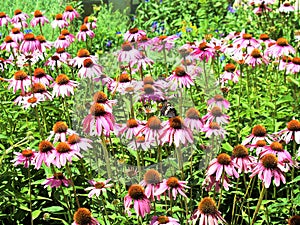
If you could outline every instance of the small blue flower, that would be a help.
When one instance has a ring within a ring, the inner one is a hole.
[[[145,0],[145,2],[149,2],[151,0]]]
[[[3,34],[0,32],[0,38],[1,38]]]
[[[180,38],[182,36],[182,32],[178,32],[177,34],[176,32],[176,36],[178,36]]]
[[[108,40],[106,44],[106,47],[111,47],[112,43],[112,41]]]
[[[217,33],[220,31],[217,29],[214,31]]]
[[[191,28],[186,28],[186,32],[188,32],[188,33],[193,31],[193,29]]]
[[[235,13],[236,11],[230,4],[227,9],[230,13]]]
[[[32,33],[32,30],[31,29],[28,29],[24,30],[24,32],[25,34]]]
[[[225,60],[225,57],[226,56],[222,55],[219,60],[221,61],[219,62],[221,62]]]

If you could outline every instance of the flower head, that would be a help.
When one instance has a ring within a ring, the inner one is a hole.
[[[70,180],[66,179],[64,175],[62,174],[64,173],[58,172],[56,173],[54,173],[52,177],[46,179],[42,184],[43,186],[44,184],[44,188],[48,187],[48,186],[52,188],[57,188],[63,185],[67,187],[69,186],[70,182]]]
[[[157,225],[161,224],[170,225],[180,225],[179,222],[180,221],[171,217],[165,216],[153,216],[151,221],[150,224],[151,225]]]
[[[144,178],[140,183],[143,187],[147,187],[145,189],[145,194],[147,197],[153,201],[154,201],[154,195],[156,191],[160,186],[161,180],[161,175],[157,170],[153,169],[149,169],[144,175]],[[158,198],[159,200],[159,195]]]
[[[90,180],[89,183],[93,186],[91,187],[85,188],[85,191],[90,191],[88,195],[89,199],[90,198],[94,195],[96,195],[98,197],[103,193],[101,192],[106,192],[106,188],[112,187],[114,185],[112,184],[108,184],[111,179],[107,179],[109,180],[101,181],[97,182],[93,180]]]
[[[35,156],[35,151],[30,149],[26,149],[24,150],[20,153],[21,152],[15,152],[13,153],[17,156],[16,157],[12,162],[14,162],[14,166],[16,166],[20,164],[23,164],[24,162],[24,167],[27,168],[28,168],[30,164],[33,164],[33,160]]]
[[[178,193],[183,196],[186,197],[187,197],[185,193],[185,188],[189,188],[190,187],[186,186],[187,181],[181,181],[179,180],[175,177],[171,177],[167,179],[164,179],[159,188],[156,190],[155,195],[155,196],[159,196],[163,193],[167,191],[168,191],[168,195],[170,199],[171,198],[173,197],[174,201],[176,198]]]
[[[100,225],[100,223],[93,217],[92,216],[91,211],[86,208],[78,208],[74,215],[74,223],[73,221],[72,225]]]

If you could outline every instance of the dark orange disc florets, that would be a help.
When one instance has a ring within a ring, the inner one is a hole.
[[[143,187],[141,185],[137,184],[132,184],[134,185],[131,185],[128,191],[129,196],[133,199],[136,200],[144,199],[145,198],[144,191]]]
[[[53,144],[52,146],[51,142],[44,140],[40,142],[38,147],[40,152],[45,153],[54,149]]]
[[[238,145],[236,146],[235,146],[233,150],[232,155],[237,158],[244,158],[248,156],[248,149],[243,145]]]
[[[68,83],[69,81],[69,80],[68,76],[64,74],[61,74],[57,76],[56,80],[55,80],[57,84],[62,85],[64,85]]]
[[[28,77],[26,73],[22,70],[18,71],[14,73],[14,79],[17,80],[23,80],[27,78]]]
[[[222,165],[229,165],[231,163],[231,159],[229,155],[225,153],[222,153],[218,155],[217,159],[218,163],[220,163]]]
[[[236,66],[234,64],[230,63],[229,63],[226,65],[225,66],[224,70],[228,72],[234,72],[236,68]]]
[[[180,66],[178,67],[176,67],[174,71],[176,75],[177,76],[182,77],[186,75],[186,71],[185,71],[184,67]]]
[[[288,122],[287,126],[288,130],[293,131],[300,131],[300,122],[297,120],[290,120],[292,121]]]
[[[36,40],[35,36],[33,35],[35,34],[29,33],[24,35],[24,40],[31,41],[32,41]]]
[[[198,110],[194,108],[189,108],[186,113],[186,117],[192,119],[198,119],[200,118],[200,114]]]
[[[204,214],[215,215],[217,212],[218,211],[215,203],[214,200],[209,197],[206,197],[202,199],[198,206],[198,210],[202,213]]]
[[[183,128],[183,124],[184,124],[182,119],[178,116],[174,117],[173,117],[169,119],[170,128],[171,127],[175,129],[181,129]]]
[[[57,14],[55,17],[56,20],[62,20],[62,14]]]
[[[133,128],[138,127],[138,123],[136,119],[132,118],[126,121],[128,122],[126,124],[128,128]]]
[[[91,67],[94,63],[93,62],[90,58],[88,58],[84,60],[83,63],[84,67],[87,68]]]
[[[77,55],[79,58],[88,57],[90,56],[90,52],[86,49],[80,49],[77,54]]]
[[[97,117],[98,116],[102,116],[106,114],[106,113],[105,109],[103,105],[99,103],[96,103],[92,105],[90,109],[90,113],[95,116]]]
[[[147,184],[157,184],[161,182],[161,175],[157,170],[153,169],[149,169],[144,175],[144,179]]]
[[[154,116],[153,116],[149,118],[147,122],[147,126],[151,129],[155,130],[159,130],[161,127],[161,121],[158,117]]]
[[[166,183],[168,187],[173,188],[178,188],[180,184],[179,185],[179,180],[175,177],[170,177],[167,181]]]
[[[275,169],[277,166],[278,160],[274,154],[267,154],[263,156],[261,160],[264,167],[268,169]]]
[[[30,157],[34,155],[32,154],[34,154],[32,150],[28,149],[26,149],[22,151],[22,156],[26,157]]]
[[[75,220],[76,224],[81,225],[89,225],[92,220],[92,216],[90,211],[86,208],[80,208],[75,212],[74,217],[74,222]]]
[[[284,46],[288,46],[288,42],[287,39],[283,38],[279,38],[278,40],[277,38],[276,44],[283,47]]]
[[[97,103],[106,103],[108,101],[107,97],[105,93],[101,91],[99,91],[95,93],[93,97],[93,100]]]
[[[39,10],[35,10],[34,15],[34,17],[42,17],[43,15],[43,13]]]
[[[70,151],[71,151],[71,149],[69,145],[65,142],[60,142],[56,147],[56,151],[60,153],[66,153]]]

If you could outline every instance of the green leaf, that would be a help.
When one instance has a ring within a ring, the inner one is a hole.
[[[36,210],[32,212],[32,216],[33,220],[37,218],[40,214],[42,211],[40,210]]]
[[[65,209],[63,207],[59,206],[52,206],[50,207],[44,208],[43,211],[46,212],[55,212],[62,211]]]

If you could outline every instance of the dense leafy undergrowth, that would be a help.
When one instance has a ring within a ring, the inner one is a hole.
[[[124,12],[114,11],[112,5],[95,6],[93,15],[82,19],[82,2],[38,1],[34,4],[6,1],[0,11],[0,72],[1,76],[0,159],[0,224],[152,224],[198,224],[202,225],[225,224],[299,224],[300,193],[299,188],[300,177],[298,164],[300,139],[299,105],[300,69],[299,44],[300,36],[299,7],[295,2],[269,1],[210,1],[149,0],[141,2],[135,15],[126,16]]]

